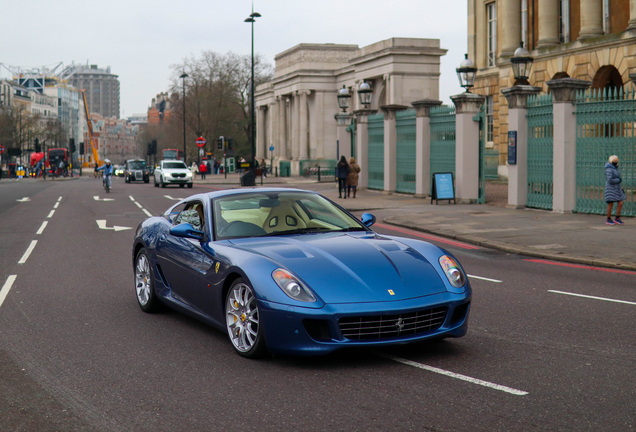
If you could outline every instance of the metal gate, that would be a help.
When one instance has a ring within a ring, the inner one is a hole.
[[[527,178],[528,182],[527,207],[531,207],[552,210],[553,204],[553,106],[551,94],[528,96],[528,106],[527,110],[528,128],[527,149],[528,153]]]
[[[618,155],[622,181],[621,186],[626,193],[622,214],[636,217],[636,203],[635,199],[636,179],[636,103],[633,90],[624,93],[622,89],[613,92],[606,89],[593,89],[577,94],[576,119],[577,126],[576,141],[576,197],[575,212],[605,214],[607,209],[603,196],[605,183],[605,165],[610,155]]]
[[[368,188],[373,189],[384,190],[384,116],[382,112],[368,117],[368,177]]]
[[[430,173],[452,172],[455,178],[455,150],[456,142],[455,119],[455,107],[443,106],[431,108],[430,115],[431,144],[430,153]]]
[[[357,159],[356,150],[356,120],[357,119],[353,118],[351,123],[346,129],[349,133],[350,131],[351,142],[351,146],[350,151],[351,157],[353,157]]]
[[[396,116],[397,143],[396,192],[409,193],[414,194],[416,191],[416,112],[414,108],[402,111],[397,111]]]

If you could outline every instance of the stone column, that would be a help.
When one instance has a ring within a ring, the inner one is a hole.
[[[361,169],[358,180],[358,189],[368,187],[368,116],[378,113],[377,110],[365,109],[353,111],[356,118],[356,160]]]
[[[261,159],[265,157],[266,153],[265,148],[266,138],[265,123],[265,119],[267,111],[267,106],[257,106],[257,119],[256,150],[256,158]]]
[[[630,19],[629,21],[627,30],[632,30],[636,29],[636,0],[630,0]]]
[[[537,48],[549,47],[560,44],[559,35],[559,4],[558,0],[539,0],[539,38]]]
[[[280,159],[286,159],[286,128],[287,130],[286,121],[286,97],[280,96],[278,103],[278,141],[275,145],[275,155]]]
[[[508,116],[509,126],[509,131],[516,131],[517,135],[516,148],[516,154],[517,158],[516,165],[508,165],[508,208],[525,208],[527,201],[527,191],[528,187],[527,176],[527,137],[528,133],[527,118],[527,98],[540,92],[542,88],[525,85],[517,85],[512,87],[503,89],[501,91],[508,101],[509,112]]]
[[[425,197],[429,195],[431,186],[430,159],[430,146],[431,142],[430,123],[430,108],[441,105],[442,101],[426,99],[410,103],[416,110],[416,190],[415,197]]]
[[[294,92],[293,95],[291,109],[291,121],[292,131],[291,135],[292,137],[291,142],[292,156],[293,160],[297,161],[299,156],[299,132],[300,124],[299,107],[300,105],[298,92]]]
[[[583,40],[589,38],[603,35],[603,11],[602,0],[581,0],[580,5],[581,28],[578,40]],[[630,12],[631,17],[632,12]]]
[[[396,111],[404,110],[408,108],[407,106],[391,104],[380,107],[384,115],[384,193],[391,194],[395,191],[397,180],[397,139],[396,116]]]
[[[276,153],[280,144],[278,141],[278,135],[279,131],[278,124],[278,115],[279,109],[278,105],[279,103],[277,98],[275,101],[271,103],[268,111],[270,114],[271,127],[270,132],[270,139],[267,145],[268,149],[272,144],[275,148],[273,155],[271,152],[267,151],[267,159],[271,159]]]
[[[300,91],[300,105],[299,109],[300,123],[299,131],[300,135],[299,140],[299,156],[300,160],[304,160],[308,159],[308,128],[307,105],[307,97],[310,92],[302,90],[304,91]]]
[[[588,89],[592,82],[570,78],[564,78],[545,82],[553,96],[553,211],[559,213],[569,213],[575,208],[576,196],[576,126],[575,103],[577,91]]]
[[[325,126],[324,103],[324,92],[318,90],[314,92],[314,98],[313,111],[311,114],[312,121],[310,123],[310,158],[315,159],[325,158]]]
[[[450,96],[456,107],[456,153],[455,184],[456,198],[457,202],[466,204],[475,203],[479,197],[479,138],[480,134],[479,121],[474,120],[485,100],[485,96],[468,93]]]
[[[501,22],[505,23],[502,27],[503,32],[501,57],[511,57],[519,46],[521,39],[521,0],[507,0],[499,3],[501,6]]]

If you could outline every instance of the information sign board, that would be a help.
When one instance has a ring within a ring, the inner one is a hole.
[[[439,200],[453,200],[454,203],[456,203],[454,192],[454,185],[453,174],[450,172],[446,173],[434,173],[432,180],[432,186],[431,203],[435,200],[437,205]]]

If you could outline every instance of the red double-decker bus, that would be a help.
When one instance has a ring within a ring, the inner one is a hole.
[[[184,160],[184,156],[182,151],[175,149],[163,149],[162,152],[162,159],[165,160]]]
[[[52,175],[56,176],[63,175],[67,175],[68,159],[68,150],[64,148],[52,148],[48,150],[48,161],[51,171]],[[64,162],[64,168],[60,168],[60,161]]]

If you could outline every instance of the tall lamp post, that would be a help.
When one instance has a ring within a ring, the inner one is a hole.
[[[257,12],[252,11],[249,17],[243,21],[246,22],[251,23],[251,77],[250,93],[251,101],[250,107],[251,111],[251,127],[250,125],[251,133],[251,159],[250,168],[255,177],[255,161],[256,157],[255,136],[255,101],[254,97],[255,85],[255,71],[254,48],[254,25],[255,19],[262,16]]]
[[[186,159],[186,118],[185,114],[186,114],[185,91],[185,79],[189,76],[184,72],[179,78],[183,79],[182,80],[183,94],[183,153],[184,163],[187,163]]]
[[[342,113],[335,114],[335,118],[338,126],[344,126],[348,126],[351,122],[352,115],[346,113],[347,108],[349,108],[350,104],[351,96],[347,88],[343,84],[343,87],[338,92],[337,98],[339,106],[342,110]],[[339,149],[339,137],[340,127],[337,127],[337,160],[341,159],[340,158]]]

